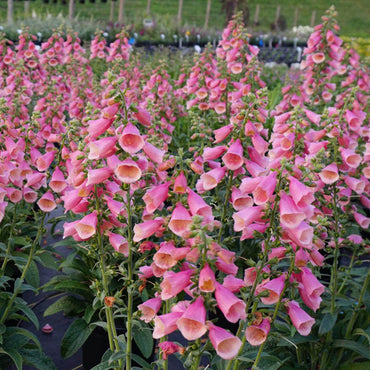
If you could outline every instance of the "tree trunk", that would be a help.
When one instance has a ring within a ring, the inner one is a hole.
[[[208,27],[210,14],[211,6],[211,0],[208,0],[207,3],[206,14],[204,26],[204,29],[207,29]]]
[[[178,27],[181,27],[182,17],[183,0],[179,0],[178,11],[177,22],[178,20]]]
[[[26,17],[28,16],[29,12],[29,0],[25,0],[24,5],[24,12]]]
[[[71,22],[74,18],[75,8],[75,0],[69,0],[69,19]]]
[[[114,15],[115,1],[113,0],[111,0],[110,13],[109,21],[112,22],[114,21]]]
[[[149,16],[150,15],[151,1],[152,0],[147,0],[147,5],[146,12]]]
[[[123,23],[124,13],[124,6],[125,0],[119,0],[119,8],[118,23],[122,24]]]
[[[8,0],[7,3],[7,24],[13,24],[13,0]]]

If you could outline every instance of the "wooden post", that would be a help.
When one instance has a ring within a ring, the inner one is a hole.
[[[316,12],[314,9],[311,16],[311,20],[310,25],[312,27],[314,27],[315,23]]]
[[[256,7],[254,19],[254,25],[258,25],[259,21],[259,20],[260,4],[257,4]]]
[[[115,1],[113,0],[111,0],[110,12],[109,21],[112,22],[114,21],[114,15]]]
[[[72,21],[74,17],[75,9],[75,0],[69,0],[69,20]]]
[[[146,12],[149,16],[150,15],[151,1],[152,0],[147,0],[147,7]]]
[[[25,16],[28,16],[29,12],[29,0],[25,0],[24,5],[24,10]]]
[[[296,27],[297,27],[298,17],[298,9],[296,6],[294,14],[294,21],[293,26]]]
[[[8,0],[7,3],[7,24],[13,24],[13,9],[14,3],[13,5],[13,0]]]
[[[204,29],[207,29],[208,27],[209,20],[211,7],[211,0],[208,0],[207,3],[206,14],[205,18]]]
[[[277,6],[276,12],[275,23],[275,28],[277,31],[278,25],[278,23],[280,15],[280,6]]]
[[[181,26],[182,16],[183,0],[179,0],[178,11],[177,19],[178,23],[178,27],[180,27]]]
[[[124,6],[125,0],[119,0],[119,10],[118,19],[118,23],[122,24],[123,23],[124,13]]]

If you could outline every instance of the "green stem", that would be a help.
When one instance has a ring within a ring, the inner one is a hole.
[[[32,262],[36,249],[37,246],[40,242],[42,231],[44,227],[44,223],[46,215],[46,213],[42,213],[41,222],[37,232],[37,234],[33,242],[29,253],[27,262],[23,270],[20,278],[20,282],[18,285],[17,289],[15,289],[12,296],[8,302],[7,306],[0,321],[0,324],[3,324],[5,322],[10,311],[16,298],[22,287],[25,277]]]
[[[132,269],[133,257],[132,253],[133,249],[132,209],[131,208],[131,195],[130,193],[131,189],[129,185],[127,193],[127,213],[128,235],[128,242],[129,246],[128,257],[127,264],[128,262],[128,283],[129,283],[127,291],[128,295],[127,316],[127,340],[126,363],[126,370],[131,369],[131,363],[132,341],[132,331],[133,297],[133,291],[131,286],[133,282],[133,271]]]
[[[193,370],[197,370],[199,366],[201,358],[201,354],[200,349],[201,342],[200,339],[197,339],[195,343],[197,344],[198,350],[197,348],[198,353],[194,358],[192,367],[190,368]]]
[[[227,208],[229,201],[231,191],[233,176],[233,171],[229,170],[228,172],[229,180],[227,184],[225,197],[223,207],[221,219],[221,225],[219,230],[218,239],[217,239],[219,244],[221,241],[222,234],[223,228],[223,224],[224,226],[227,210]]]
[[[345,286],[351,273],[352,268],[354,264],[355,258],[357,254],[357,247],[355,247],[353,252],[349,266],[347,268],[347,272],[339,289],[338,290],[337,294],[339,295]]]
[[[15,203],[14,208],[14,212],[10,229],[7,246],[6,254],[3,262],[1,268],[0,272],[0,276],[3,276],[5,272],[5,268],[7,264],[8,260],[9,255],[10,257],[12,242],[13,237],[15,222],[16,222],[17,208],[18,203]]]

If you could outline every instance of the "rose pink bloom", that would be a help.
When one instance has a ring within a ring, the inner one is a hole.
[[[298,248],[298,249],[295,254],[295,265],[298,267],[302,267],[306,266],[309,256],[307,252],[306,252],[304,248]]]
[[[259,184],[262,179],[262,178],[257,177],[257,178],[250,177],[246,177],[242,179],[242,182],[239,188],[242,193],[252,193],[256,188]]]
[[[191,225],[192,223],[192,219],[187,209],[180,203],[181,202],[177,203],[175,208],[172,213],[170,221],[168,225],[169,229],[175,234],[179,236],[184,237],[187,235],[190,230]]]
[[[187,202],[188,200],[189,209],[192,215],[192,216],[197,215],[202,216],[203,220],[202,225],[213,223],[214,219],[212,212],[212,208],[203,200],[203,198],[190,189],[188,189],[188,197]]]
[[[255,178],[259,177],[264,176],[266,175],[267,171],[265,168],[253,161],[252,161],[245,159],[245,165],[248,171],[251,175],[251,176]]]
[[[242,210],[236,213],[232,216],[234,220],[234,231],[239,232],[237,231],[242,231],[242,230],[251,224],[256,221],[259,221],[263,215],[263,206],[252,206],[254,207],[249,207]]]
[[[325,59],[325,54],[321,52],[317,53],[316,53],[312,55],[312,59],[315,64],[319,64],[323,62]]]
[[[204,149],[203,153],[203,157],[204,161],[206,161],[213,160],[218,158],[223,154],[224,154],[227,149],[227,146],[225,145],[221,145],[223,146],[217,146],[212,148],[208,147]]]
[[[176,247],[172,241],[170,242],[165,242],[161,243],[161,248],[153,255],[153,260],[156,265],[162,269],[169,269],[176,265],[178,261],[184,258],[190,250],[190,247]]]
[[[205,264],[205,265],[202,269],[199,274],[199,287],[200,291],[205,292],[212,292],[215,290],[215,286],[216,280],[214,271],[210,268],[208,264]]]
[[[234,277],[236,276],[231,275],[227,275],[224,279],[222,285],[229,290],[234,293],[237,292],[239,292],[240,289],[245,286],[245,284],[244,280]]]
[[[312,326],[314,325],[315,321],[313,318],[308,315],[305,311],[301,309],[297,301],[289,301],[287,304],[288,314],[293,324],[297,330],[299,334],[303,335],[301,336],[306,336],[310,334]]]
[[[256,290],[256,293],[260,293],[265,290],[269,291],[269,296],[267,297],[261,297],[261,301],[265,304],[272,304],[277,303],[282,292],[284,288],[286,276],[284,274],[274,279],[260,285],[258,287]]]
[[[117,252],[121,253],[126,257],[128,256],[129,252],[129,245],[127,241],[122,235],[111,232],[109,232],[109,241],[110,243]]]
[[[40,208],[43,212],[50,212],[56,208],[56,205],[54,197],[50,190],[41,197],[37,203]]]
[[[314,201],[315,197],[314,196],[314,192],[307,187],[302,183],[295,178],[291,176],[289,176],[289,192],[293,199],[295,204],[299,207],[302,208],[310,204]]]
[[[216,282],[215,296],[219,309],[222,311],[226,319],[231,322],[234,323],[241,319],[244,320],[246,317],[245,309],[246,305],[242,300],[237,298],[230,290],[224,287],[220,284]]]
[[[162,300],[167,300],[174,297],[186,288],[191,282],[190,278],[192,274],[192,270],[187,270],[176,273],[172,271],[169,271],[164,274],[164,279],[160,285],[162,290],[161,295]]]
[[[22,191],[18,189],[11,187],[9,188],[7,188],[7,196],[9,200],[13,203],[17,203],[21,201],[22,199]]]
[[[105,167],[106,168],[89,169],[88,172],[87,177],[87,181],[86,185],[93,185],[97,184],[102,183],[106,180],[113,174],[113,170],[109,168]]]
[[[37,190],[38,188],[39,190],[42,186],[46,186],[46,173],[34,172],[31,174],[26,176],[27,180],[27,182],[25,185],[26,187],[30,187]]]
[[[152,321],[159,310],[161,306],[162,302],[162,300],[158,297],[156,298],[152,298],[148,300],[137,306],[138,310],[141,311],[142,316],[139,318],[147,323],[148,323]]]
[[[363,121],[366,116],[367,115],[363,113],[365,112],[358,112],[354,113],[353,111],[347,110],[345,114],[345,117],[348,123],[348,124],[352,130],[357,131],[361,126]]]
[[[299,246],[308,248],[312,247],[313,232],[313,228],[305,222],[303,222],[305,221],[301,222],[297,228],[291,229],[286,229],[287,234],[289,238]]]
[[[159,339],[173,332],[177,329],[177,325],[176,323],[178,319],[182,316],[182,312],[172,312],[167,314],[156,316],[155,315],[154,321],[154,325],[153,338],[155,339]]]
[[[137,181],[141,178],[142,174],[141,170],[137,164],[136,162],[129,158],[125,160],[117,162],[115,167],[114,172],[117,178],[124,183],[128,183],[129,184],[133,183]]]
[[[41,156],[36,160],[36,164],[38,171],[43,172],[47,170],[51,164],[54,159],[55,153],[54,149],[53,151],[48,152]]]
[[[356,221],[360,226],[361,228],[368,229],[370,224],[370,218],[367,217],[357,212],[354,212],[353,214]]]
[[[58,165],[53,172],[53,174],[49,183],[50,188],[55,192],[58,193],[62,192],[67,186],[64,176],[62,172],[59,168]]]
[[[359,194],[363,193],[365,189],[365,181],[349,176],[345,176],[344,179],[344,181],[349,188]]]
[[[252,198],[248,195],[244,195],[240,190],[234,187],[232,190],[231,199],[231,201],[235,210],[239,211],[246,208],[253,206],[254,203]]]
[[[216,187],[221,180],[222,180],[225,175],[226,169],[225,167],[219,167],[212,169],[212,170],[202,174],[200,178],[201,182],[202,182],[203,188],[205,191],[210,190]]]
[[[31,188],[26,187],[24,188],[23,189],[23,197],[25,201],[25,202],[30,203],[34,203],[37,199],[38,196],[36,192],[31,189]],[[3,199],[0,200],[3,201]]]
[[[195,340],[201,337],[206,333],[207,329],[205,323],[206,315],[206,311],[204,305],[204,301],[202,296],[199,296],[193,303],[189,305],[183,315],[178,319],[176,323],[178,328],[184,337],[188,340]]]
[[[323,183],[328,184],[332,184],[336,182],[339,179],[338,170],[336,163],[332,163],[324,168],[319,174],[319,176]]]
[[[262,178],[257,186],[254,190],[253,193],[254,203],[258,205],[262,205],[266,203],[270,198],[274,192],[275,191],[276,183],[276,172],[272,172],[267,176]]]
[[[144,223],[136,224],[134,227],[134,235],[133,240],[134,242],[138,242],[149,237],[159,231],[163,223],[163,219],[161,218],[156,218],[156,219],[143,222]]]
[[[181,173],[176,177],[173,188],[173,191],[178,194],[185,194],[187,189],[187,180],[182,170]]]
[[[148,142],[145,142],[143,149],[145,153],[152,162],[160,164],[163,163],[163,157],[165,153],[165,152],[159,149],[153,145]]]
[[[306,218],[306,214],[302,210],[297,207],[292,198],[289,197],[285,192],[281,191],[280,196],[280,201],[279,205],[280,211],[280,222],[282,226],[286,228],[293,229],[297,228],[302,221]]]
[[[353,151],[354,150],[348,149],[343,149],[341,152],[341,156],[345,164],[346,163],[349,167],[353,168],[357,168],[360,164],[362,160],[362,157],[358,154]]]
[[[153,270],[152,266],[143,266],[139,268],[139,272],[138,275],[140,280],[144,280],[150,278],[154,276],[153,271]]]
[[[240,139],[237,139],[229,148],[226,153],[222,158],[223,161],[226,167],[230,170],[236,170],[242,166],[243,164],[243,147],[242,147]]]
[[[168,193],[171,182],[167,182],[167,183],[162,184],[152,188],[147,191],[143,197],[143,199],[146,205],[146,211],[150,214],[160,207],[160,206],[168,197]]]
[[[87,215],[77,222],[74,227],[78,235],[82,240],[86,240],[88,239],[96,233],[96,228],[98,219],[97,218],[97,214],[94,212]]]
[[[270,320],[269,318],[265,318],[259,325],[252,325],[247,328],[245,332],[245,335],[247,340],[250,345],[254,346],[258,346],[265,342],[269,333],[270,329]]]
[[[4,201],[0,202],[0,223],[3,220],[5,213],[6,208],[8,203]]]
[[[226,261],[219,257],[218,257],[215,263],[217,269],[227,274],[236,275],[238,270],[238,268],[234,263],[224,262]]]
[[[60,198],[63,200],[64,204],[65,213],[69,210],[73,209],[75,207],[81,202],[82,198],[79,194],[80,193],[79,189],[72,189],[74,190],[69,190],[65,192],[65,194]]]
[[[137,110],[138,111],[133,113],[134,117],[144,126],[149,127],[151,124],[151,117],[148,111],[144,109],[139,106],[136,107]]]
[[[142,138],[138,129],[130,122],[129,122],[123,130],[118,142],[122,149],[123,149],[128,153],[132,154],[136,153],[142,149],[144,147],[145,143],[144,139]]]
[[[227,125],[220,128],[215,130],[214,129],[215,139],[214,143],[218,143],[222,141],[231,133],[233,129],[233,125],[231,124]]]
[[[208,321],[209,338],[218,355],[222,358],[226,360],[230,360],[234,358],[238,355],[239,351],[242,346],[242,343],[240,339],[221,327],[219,327]]]
[[[104,133],[112,124],[114,120],[115,119],[110,119],[100,118],[96,120],[90,120],[88,123],[88,131],[90,139],[90,140],[94,140],[95,139],[100,135]]]
[[[162,351],[162,354],[163,360],[166,360],[168,356],[168,355],[176,353],[181,353],[181,354],[185,352],[185,348],[172,342],[168,341],[165,341],[158,344]]]
[[[117,150],[116,144],[117,140],[118,139],[114,136],[115,137],[105,137],[103,138],[89,143],[89,153],[88,158],[91,159],[107,158],[108,157],[115,154]]]

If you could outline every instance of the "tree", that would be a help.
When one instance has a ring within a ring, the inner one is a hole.
[[[244,12],[243,13],[243,21],[245,25],[249,25],[249,19],[250,13],[249,11],[248,0],[221,0],[221,10],[225,12],[226,16],[226,24],[230,21],[234,14],[235,14],[240,11]]]

